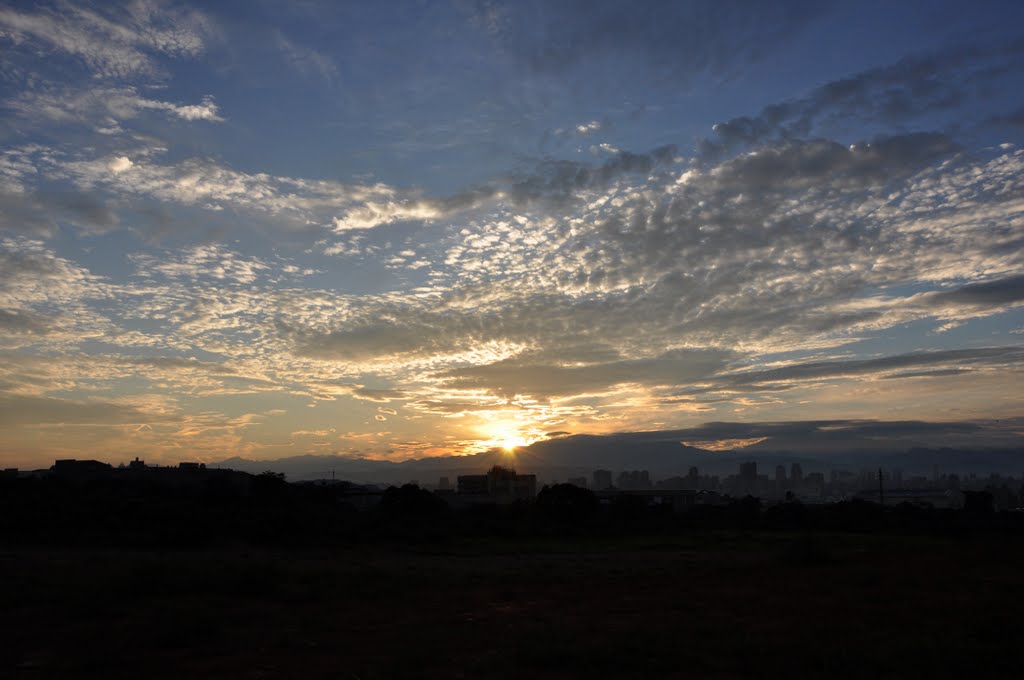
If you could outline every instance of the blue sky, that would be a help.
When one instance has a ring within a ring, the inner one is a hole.
[[[0,4],[0,453],[6,465],[35,466],[65,456],[166,461],[334,453],[397,459],[527,443],[552,433],[676,429],[711,421],[775,421],[817,418],[956,420],[1012,419],[1021,415],[1020,372],[1024,354],[1024,6],[1011,2],[830,3],[602,2],[216,3],[208,6],[142,1],[127,3],[34,2]]]

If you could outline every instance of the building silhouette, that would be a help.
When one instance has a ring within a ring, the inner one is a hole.
[[[113,467],[109,464],[94,460],[58,459],[51,468],[51,472],[58,477],[78,481],[82,481],[109,476],[113,471]]]
[[[536,475],[519,475],[513,469],[495,466],[484,475],[460,475],[457,479],[457,491],[460,496],[470,496],[497,501],[513,501],[517,500],[532,501],[536,496]]]
[[[748,483],[757,481],[757,463],[753,461],[750,461],[742,463],[741,462],[739,475],[741,480]]]
[[[621,472],[618,478],[618,487],[622,489],[631,490],[643,490],[652,488],[649,472],[646,470],[634,470],[632,471],[625,471]]]

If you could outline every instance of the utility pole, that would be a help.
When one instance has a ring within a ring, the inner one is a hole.
[[[882,467],[879,467],[878,472],[879,496],[879,500],[880,504],[884,505],[883,475]]]

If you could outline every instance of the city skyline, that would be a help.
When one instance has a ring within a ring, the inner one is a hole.
[[[0,467],[47,467],[56,458],[145,459],[154,463],[340,454],[393,461],[517,448],[572,433],[682,442],[711,450],[755,445],[767,439],[847,433],[858,442],[904,436],[1019,447],[1024,411],[1024,34],[1024,7],[1012,2],[788,3],[501,3],[361,4],[179,3],[139,0],[127,3],[0,3],[0,137]]]

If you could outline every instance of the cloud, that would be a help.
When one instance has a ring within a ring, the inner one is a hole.
[[[1000,126],[1005,126],[1012,129],[1024,127],[1024,107],[1013,111],[1007,114],[993,117],[989,120],[989,123]]]
[[[118,122],[133,119],[148,111],[161,111],[172,117],[188,121],[224,122],[214,98],[210,95],[204,96],[198,104],[185,104],[168,102],[141,96],[135,87],[126,86],[122,87],[96,87],[81,89],[67,87],[44,90],[28,90],[6,105],[25,119],[34,122],[42,119],[60,123],[77,121],[98,127],[103,126],[109,128]]]
[[[939,308],[950,307],[997,307],[1024,302],[1024,275],[1018,275],[999,279],[968,284],[957,289],[923,294],[920,302],[929,307]]]
[[[76,345],[114,332],[114,326],[106,315],[95,307],[113,298],[116,288],[106,279],[94,275],[86,269],[65,258],[59,256],[39,241],[20,237],[16,238],[0,238],[0,306],[7,314],[7,333],[0,329],[0,347],[46,346],[53,350],[65,351]]]
[[[288,327],[284,325],[279,326],[295,343],[297,355],[315,358],[357,362],[398,355],[423,354],[440,350],[443,346],[441,336],[445,329],[433,328],[426,325],[417,327],[404,323],[381,321],[360,324],[326,333]]]
[[[288,38],[280,31],[276,31],[274,35],[275,44],[288,65],[295,71],[306,78],[320,78],[329,85],[333,84],[339,77],[338,67],[330,56],[305,46],[297,44]]]
[[[984,47],[962,46],[927,55],[907,57],[893,64],[869,70],[819,86],[804,97],[769,105],[756,115],[737,117],[714,125],[715,138],[703,140],[699,146],[702,155],[713,157],[737,148],[755,146],[812,135],[821,129],[854,121],[862,125],[889,125],[960,108],[969,103],[976,106],[978,100],[991,98],[998,88],[992,85],[1024,62],[1024,44],[1017,42]]]
[[[834,122],[887,110],[887,120],[917,120],[886,90],[909,92],[941,107],[959,104],[935,82],[918,91],[905,83],[923,65],[861,76],[751,117],[751,130],[723,127],[718,142],[735,141],[726,154],[684,158],[674,146],[636,154],[591,141],[601,156],[585,163],[554,158],[440,197],[415,187],[309,179],[238,167],[139,135],[99,134],[95,146],[24,144],[0,155],[0,217],[6,230],[50,238],[71,225],[91,235],[139,225],[142,214],[164,214],[174,247],[139,246],[124,265],[99,252],[80,260],[119,277],[118,284],[56,254],[73,242],[92,248],[110,244],[72,231],[50,245],[14,236],[0,247],[0,343],[23,353],[3,380],[26,393],[46,385],[103,395],[144,385],[172,394],[190,409],[212,394],[299,400],[318,415],[340,396],[363,400],[360,420],[379,405],[399,400],[412,418],[450,417],[468,430],[486,414],[514,412],[554,432],[674,422],[696,410],[782,403],[788,390],[829,381],[990,379],[1020,367],[1019,351],[1001,348],[836,359],[837,349],[919,320],[951,325],[1018,306],[1024,259],[1024,153],[1012,146],[975,149],[953,128],[917,133],[871,123],[853,144],[827,136]],[[213,98],[163,101],[152,89],[108,83],[100,76],[93,99],[59,88],[39,88],[13,101],[55,121],[83,121],[109,132],[124,121],[217,120],[221,114]],[[331,81],[332,67],[291,42],[276,45],[299,73]],[[641,39],[640,20],[594,41],[615,49]],[[189,243],[179,224],[234,229],[201,245]],[[598,135],[589,115],[567,119],[569,135]],[[586,46],[568,47],[566,68],[585,68]],[[59,365],[60,375],[25,368],[27,355]],[[965,56],[948,67],[974,73],[987,58]],[[694,66],[722,73],[730,68],[723,53]],[[654,36],[650,54],[691,49]],[[22,31],[16,51],[45,44],[43,38]],[[223,418],[197,419],[190,427],[203,432],[223,426]],[[165,51],[136,45],[156,69]],[[537,63],[537,73],[558,78],[563,66]],[[258,255],[242,253],[234,239],[263,248]],[[274,251],[285,242],[299,246],[288,259]],[[265,230],[266,239],[244,242],[248,229]],[[339,255],[332,265],[318,261],[323,252]],[[596,8],[606,18],[628,10]],[[947,342],[928,335],[922,347]]]
[[[787,143],[773,150],[731,160],[680,185],[668,177],[612,189],[556,222],[509,214],[496,215],[476,229],[463,229],[415,256],[429,258],[434,247],[445,254],[445,266],[427,292],[348,299],[316,326],[288,323],[280,327],[299,355],[354,363],[382,358],[410,362],[462,352],[491,343],[512,354],[540,347],[563,348],[571,337],[574,345],[609,346],[630,359],[663,352],[682,343],[692,347],[733,346],[744,352],[825,347],[845,342],[843,335],[878,330],[924,317],[967,318],[977,315],[984,288],[930,300],[929,295],[869,296],[864,291],[911,283],[928,286],[1018,271],[1023,263],[1017,247],[1024,225],[1011,187],[1021,182],[1022,156],[1016,150],[986,161],[963,157],[943,136],[912,135],[907,138],[851,148],[830,143]],[[960,200],[953,208],[947,193],[955,185]],[[636,328],[643,328],[644,350],[637,341]]]
[[[46,317],[26,310],[12,309],[0,309],[0,332],[4,335],[44,335],[50,332],[52,327]]]
[[[179,117],[191,121],[198,120],[222,122],[224,119],[218,115],[218,108],[213,99],[212,95],[204,96],[200,104],[184,105],[177,105],[161,102],[147,101],[143,104],[144,108],[155,108],[167,110]]]
[[[783,438],[810,437],[816,434],[849,440],[855,437],[873,436],[912,437],[921,435],[966,434],[976,433],[983,429],[983,424],[968,421],[950,422],[854,420],[838,419],[776,422],[715,422],[705,423],[698,427],[663,431],[623,433],[617,434],[616,438],[629,441],[652,441],[707,440],[764,438]]]
[[[134,164],[130,159],[124,156],[119,156],[112,159],[109,163],[110,171],[116,174],[129,170]]]
[[[452,369],[438,375],[447,388],[464,390],[482,389],[505,398],[523,395],[546,398],[604,391],[615,385],[630,384],[669,386],[702,380],[724,367],[730,356],[729,352],[707,349],[703,350],[675,350],[654,358],[626,360],[581,366],[549,364],[533,364],[520,359],[507,360],[493,364]]]
[[[388,388],[370,388],[358,383],[347,382],[343,380],[322,380],[318,381],[306,381],[307,387],[320,398],[333,399],[338,396],[348,396],[356,399],[378,403],[386,403],[410,399],[413,395],[406,391]],[[378,408],[382,412],[389,413],[392,409]]]
[[[160,147],[143,147],[97,156],[92,149],[73,151],[34,145],[5,151],[0,158],[0,180],[5,180],[11,202],[33,194],[26,186],[45,182],[49,185],[68,187],[56,193],[89,194],[95,202],[110,196],[122,200],[140,198],[213,212],[229,208],[272,217],[274,226],[303,230],[314,228],[345,228],[368,229],[400,219],[425,219],[470,207],[477,193],[471,192],[443,200],[425,201],[417,190],[399,190],[382,184],[366,185],[242,172],[203,158],[192,158],[174,163],[160,164],[159,159],[167,150]]]
[[[129,260],[135,265],[138,275],[145,277],[159,276],[189,280],[210,279],[239,284],[251,284],[263,273],[269,272],[273,267],[270,263],[259,258],[243,256],[220,245],[202,245],[189,248],[169,256],[160,257],[146,254],[137,254],[129,256]]]
[[[275,225],[300,230],[326,228],[339,233],[372,229],[401,221],[419,222],[446,219],[471,211],[479,211],[503,201],[525,206],[562,205],[604,188],[625,176],[644,176],[656,168],[671,164],[676,155],[674,147],[662,147],[644,155],[620,152],[597,167],[571,162],[544,162],[529,174],[501,179],[442,198],[425,198],[419,190],[394,188],[383,184],[365,185],[242,172],[203,158],[191,158],[170,165],[157,162],[165,149],[145,148],[98,157],[38,146],[9,150],[0,164],[0,172],[6,171],[12,203],[25,193],[26,182],[65,182],[73,186],[65,192],[89,193],[97,201],[105,192],[118,198],[139,197],[212,211],[232,208],[272,217]],[[31,205],[21,212],[28,213],[24,222],[36,233],[52,232],[52,222],[31,216]]]
[[[845,189],[874,185],[911,175],[934,162],[949,157],[960,149],[945,135],[934,133],[918,133],[884,138],[871,142],[844,146],[832,141],[823,140],[786,142],[742,155],[715,168],[713,172],[718,189],[736,194],[748,191],[773,191],[815,188],[835,183]]]
[[[120,403],[100,400],[83,401],[58,398],[0,394],[0,424],[6,427],[45,424],[90,425],[114,425],[154,422],[164,419],[156,414],[144,412],[138,408]]]
[[[321,438],[328,437],[336,433],[336,428],[328,428],[330,429],[316,430],[300,430],[291,432],[291,437],[312,437]]]
[[[14,192],[0,193],[0,229],[32,236],[47,237],[54,235],[62,222],[72,224],[90,233],[102,233],[110,231],[120,225],[120,219],[114,206],[101,198],[87,192],[70,189],[66,190],[48,190],[28,192]]]
[[[135,2],[123,7],[111,5],[100,11],[67,3],[55,8],[42,8],[34,12],[21,11],[11,8],[0,9],[0,37],[41,51],[55,49],[79,60],[98,77],[124,77],[136,74],[154,74],[158,68],[153,58],[155,54],[177,57],[191,57],[203,52],[205,41],[212,31],[212,22],[200,12],[160,6],[152,2]]]
[[[539,201],[544,201],[555,204],[562,204],[585,192],[601,190],[614,181],[628,175],[645,176],[659,166],[671,164],[676,156],[676,146],[667,145],[643,154],[620,151],[596,168],[580,162],[567,160],[547,160],[540,163],[528,173],[511,177],[508,188],[503,187],[503,194],[518,205],[528,206]]]
[[[409,197],[401,201],[367,202],[351,209],[345,214],[334,219],[335,231],[342,232],[351,230],[368,229],[400,221],[421,221],[448,218],[486,205],[488,201],[508,201],[518,206],[527,207],[538,203],[561,205],[579,198],[581,194],[600,190],[624,176],[636,175],[643,176],[659,167],[671,164],[676,159],[676,146],[666,145],[645,153],[617,151],[597,167],[575,161],[563,160],[545,160],[537,164],[527,172],[513,175],[444,198],[432,199]]]
[[[591,155],[598,155],[602,153],[609,154],[617,154],[622,153],[620,149],[608,143],[601,143],[596,145],[591,145],[589,148]]]
[[[824,366],[788,381],[766,375],[762,382],[725,376],[719,366],[704,375],[688,374],[652,361],[681,346],[713,352],[726,346],[755,365],[774,352],[818,352],[921,318],[958,322],[1001,310],[1024,263],[1019,246],[1024,231],[1024,205],[1019,201],[1024,155],[1011,147],[970,155],[942,134],[909,134],[846,146],[825,140],[787,141],[707,167],[669,162],[654,172],[623,173],[607,184],[554,183],[553,194],[572,197],[560,203],[502,200],[431,234],[441,239],[394,251],[432,262],[430,279],[418,288],[371,295],[309,295],[290,298],[273,321],[278,339],[296,359],[313,359],[337,370],[386,376],[412,396],[420,412],[453,415],[472,411],[467,402],[527,394],[549,399],[587,392],[605,393],[627,373],[639,376],[633,381],[658,390],[691,384],[669,408],[690,408],[716,391],[779,393],[803,381],[882,376],[927,364],[940,371],[958,370],[949,364],[985,368],[981,358],[930,357],[883,364]],[[447,391],[443,400],[423,388]],[[966,289],[953,295],[952,283]]]
[[[407,202],[366,203],[350,210],[342,216],[334,218],[333,223],[335,232],[342,232],[351,230],[368,229],[398,221],[413,220],[428,220],[440,217],[444,214],[436,203],[428,201],[409,201]]]
[[[152,368],[162,371],[193,371],[216,375],[236,375],[237,370],[219,363],[201,361],[194,358],[174,357],[120,357],[115,359],[116,363],[143,368]]]
[[[935,370],[912,371],[881,376],[881,379],[892,380],[896,380],[910,378],[929,378],[955,376],[969,373],[972,369],[937,369]]]
[[[601,2],[516,3],[514,12],[491,5],[487,14],[476,12],[474,22],[486,30],[498,47],[538,75],[555,76],[596,64],[610,71],[624,61],[638,62],[636,72],[653,72],[675,82],[703,73],[723,75],[763,55],[770,47],[790,38],[823,10],[821,3],[795,2],[780,6],[754,2],[727,7],[711,2],[642,6],[629,2],[605,1]]]
[[[6,303],[12,306],[42,304],[69,307],[82,298],[93,296],[102,299],[109,296],[110,289],[106,281],[71,261],[59,256],[41,242],[24,238],[0,239],[0,304]]]
[[[357,398],[369,401],[387,403],[393,401],[404,400],[412,398],[412,394],[403,390],[360,387],[353,390],[352,395]],[[397,414],[391,409],[387,409],[382,412],[389,412],[393,415]]]
[[[801,362],[770,369],[718,375],[709,381],[711,390],[791,388],[811,381],[885,374],[915,368],[937,366],[951,366],[959,372],[965,367],[973,369],[980,368],[1005,367],[1024,368],[1024,347],[992,347],[988,348],[943,350],[911,353],[866,359],[852,359],[829,361]],[[951,374],[945,371],[932,371],[925,373],[901,373],[902,377]]]

